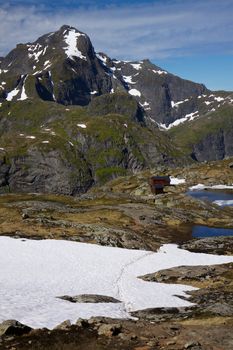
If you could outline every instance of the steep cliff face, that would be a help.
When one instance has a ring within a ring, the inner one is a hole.
[[[230,104],[226,104],[217,110],[194,120],[186,124],[183,124],[170,130],[169,133],[175,143],[181,147],[187,154],[191,154],[193,159],[202,162],[202,161],[219,160],[232,156],[233,152],[233,106]]]
[[[219,160],[232,156],[233,152],[233,130],[225,130],[221,129],[217,132],[212,134],[208,134],[199,142],[193,146],[193,155],[195,160],[202,162],[202,161]]]
[[[23,156],[16,156],[8,160],[8,166],[2,159],[1,173],[2,187],[0,192],[9,192],[7,191],[19,192],[57,193],[68,195],[73,195],[86,192],[91,187],[93,183],[91,171],[83,159],[77,157],[74,161],[64,158],[59,150],[51,150],[44,152],[36,147],[27,150],[27,153]]]

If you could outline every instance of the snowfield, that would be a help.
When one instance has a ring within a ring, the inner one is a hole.
[[[170,185],[176,185],[183,184],[187,181],[183,178],[178,178],[171,176],[170,179]]]
[[[128,318],[131,311],[153,307],[178,307],[192,305],[187,301],[183,300],[175,295],[180,295],[184,296],[186,291],[196,289],[189,286],[148,282],[136,278],[139,276],[176,266],[187,265],[201,265],[233,262],[233,256],[220,256],[192,253],[184,250],[178,249],[176,245],[170,244],[165,245],[157,252],[131,250],[58,240],[36,240],[14,239],[7,237],[0,237],[0,322],[7,319],[15,319],[32,327],[45,327],[52,328],[68,318],[74,323],[79,317],[86,318],[93,316],[103,316]],[[111,296],[122,302],[117,304],[109,303],[90,304],[78,303],[76,304],[55,297],[65,295],[74,296],[80,294],[97,294]]]
[[[214,201],[214,203],[220,206],[233,206],[233,200],[218,200]]]
[[[193,191],[197,190],[212,189],[222,190],[233,189],[233,184],[231,185],[224,185],[220,184],[209,186],[207,186],[203,184],[197,184],[197,185],[190,187],[189,190]]]
[[[64,33],[65,34],[64,39],[67,46],[65,49],[65,52],[68,58],[73,59],[73,57],[77,57],[84,60],[87,60],[86,56],[84,56],[77,46],[77,42],[79,37],[84,36],[85,38],[85,34],[77,32],[76,30],[72,29],[67,32],[66,30]]]

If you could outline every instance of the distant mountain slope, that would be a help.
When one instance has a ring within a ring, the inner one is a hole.
[[[49,192],[75,195],[86,191],[93,185],[103,183],[110,179],[146,168],[156,168],[158,172],[160,167],[166,165],[186,164],[196,160],[220,159],[233,154],[231,143],[232,136],[233,102],[233,94],[226,92],[211,92],[203,85],[184,80],[169,73],[147,60],[131,62],[119,61],[109,58],[106,54],[96,53],[88,36],[72,27],[63,25],[57,32],[44,35],[33,43],[20,44],[0,61],[0,193],[5,191],[24,192]]]
[[[88,36],[72,27],[63,25],[57,32],[46,34],[31,44],[20,44],[3,59],[0,64],[0,98],[10,101],[22,100],[38,97],[44,100],[53,101],[66,105],[88,105],[92,99],[103,94],[119,91],[125,91],[136,98],[147,116],[163,127],[175,125],[177,120],[189,120],[194,118],[222,105],[227,95],[212,93],[203,85],[182,79],[169,73],[147,60],[128,62],[111,59],[104,53],[96,53]]]
[[[0,109],[0,192],[32,192],[59,193],[73,195],[85,192],[93,185],[103,183],[110,179],[146,168],[157,167],[166,164],[179,164],[189,161],[187,155],[183,156],[181,150],[173,145],[167,135],[154,126],[148,127],[137,119],[139,105],[133,98],[125,93],[115,93],[111,95],[111,104],[109,104],[109,95],[98,96],[88,107],[66,106],[49,101],[37,100],[30,100],[5,102]],[[100,111],[97,100],[100,99],[101,109],[105,109],[103,100],[106,96],[106,114]],[[124,108],[118,109],[119,101],[124,101]]]
[[[187,154],[191,154],[194,160],[201,161],[217,160],[232,156],[233,154],[233,105],[229,104],[225,104],[220,108],[192,121],[188,123],[181,124],[175,128],[172,128],[169,132],[169,134],[175,143],[184,150]]]

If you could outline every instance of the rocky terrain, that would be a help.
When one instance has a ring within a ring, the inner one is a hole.
[[[1,217],[0,235],[40,239],[49,238],[64,239],[119,247],[156,250],[164,243],[176,243],[187,250],[217,254],[233,254],[233,238],[227,237],[192,239],[192,225],[201,224],[210,226],[233,227],[232,214],[232,207],[222,207],[190,197],[186,193],[188,187],[200,181],[207,186],[218,183],[229,184],[233,183],[232,159],[197,165],[192,165],[188,168],[162,168],[160,172],[168,173],[179,178],[185,178],[186,182],[179,185],[168,186],[165,193],[154,197],[151,193],[147,182],[149,175],[157,173],[146,171],[132,176],[115,179],[102,186],[96,187],[78,199],[66,196],[35,194],[9,194],[1,195],[0,213]],[[68,321],[53,330],[30,330],[25,328],[23,337],[15,326],[6,331],[10,327],[0,326],[2,336],[0,349],[105,349],[110,348],[119,349],[232,349],[233,339],[230,330],[232,326],[232,264],[224,265],[190,267],[186,266],[160,271],[154,274],[139,277],[145,280],[166,283],[174,283],[189,284],[200,289],[190,292],[190,300],[195,306],[183,308],[161,308],[142,310],[131,314],[139,320],[117,320],[102,318],[92,319],[88,321],[78,320],[76,325],[71,325]],[[106,302],[106,296],[81,295],[79,296],[58,296],[72,302]]]
[[[37,330],[32,330],[31,332],[20,337],[14,336],[15,332],[9,332],[9,335],[4,337],[0,345],[2,349],[60,349],[71,350],[75,349],[100,350],[104,349],[143,350],[161,349],[176,350],[192,349],[193,350],[201,350],[220,349],[227,350],[232,348],[232,337],[231,333],[232,327],[232,320],[217,318],[210,320],[201,320],[174,322],[171,321],[159,323],[140,321],[125,321],[100,318],[98,319],[90,319],[89,321],[79,320],[76,325],[70,325],[66,322],[55,329],[51,331],[45,329]]]
[[[189,186],[196,184],[200,181],[207,185],[218,183],[233,184],[233,176],[232,169],[229,165],[233,161],[229,159],[224,162],[216,162],[191,166],[185,169],[179,168],[164,168],[163,172],[179,177],[185,177],[186,183],[166,187],[166,193],[154,197],[151,193],[148,183],[148,178],[153,174],[158,174],[157,170],[143,172],[130,176],[115,179],[102,186],[97,186],[81,197],[35,194],[6,194],[0,196],[1,205],[0,210],[1,221],[0,226],[0,233],[4,235],[10,235],[18,237],[48,238],[60,238],[120,247],[156,250],[161,243],[175,242],[177,243],[189,240],[191,236],[191,228],[194,224],[199,225],[206,225],[214,227],[233,227],[232,212],[232,207],[220,207],[209,202],[203,202],[185,194]]]

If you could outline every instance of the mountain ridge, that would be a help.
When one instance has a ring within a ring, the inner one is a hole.
[[[230,110],[226,118],[231,118],[233,98],[229,92],[211,92],[204,85],[185,80],[173,75],[145,59],[141,61],[122,61],[109,58],[105,53],[96,53],[88,36],[70,26],[62,26],[58,31],[43,35],[33,43],[20,44],[0,62],[0,191],[47,192],[70,194],[77,194],[85,192],[93,185],[103,183],[115,177],[148,168],[162,169],[165,165],[190,164],[193,160],[199,161],[215,159],[215,138],[220,145],[219,149],[227,149],[227,152],[218,152],[217,159],[230,155],[233,151],[229,145],[232,135],[223,119],[217,122],[218,127],[210,129],[211,137],[207,127],[198,140],[191,137],[187,140],[183,137],[193,125],[201,125],[196,130],[202,129],[203,122],[210,114],[227,106]],[[219,137],[219,125],[223,126],[227,133],[227,137]],[[205,147],[209,147],[209,153],[205,152]],[[211,121],[215,123],[215,116]]]
[[[196,118],[198,107],[202,114],[208,111],[205,98],[212,93],[202,84],[195,83],[178,77],[153,64],[147,58],[140,61],[123,61],[112,59],[103,53],[96,53],[88,36],[73,27],[63,25],[58,31],[43,35],[33,43],[20,44],[3,59],[0,66],[1,72],[0,76],[6,80],[1,90],[1,98],[12,99],[20,98],[16,91],[23,88],[25,79],[29,76],[30,84],[25,84],[30,98],[30,88],[27,89],[27,85],[34,85],[35,91],[31,91],[31,97],[38,95],[43,99],[57,102],[63,104],[88,105],[93,97],[116,91],[125,91],[135,97],[143,109],[146,115],[161,126],[166,128],[177,120],[187,117],[189,119],[192,112]],[[198,101],[199,96],[203,97],[204,101]]]

